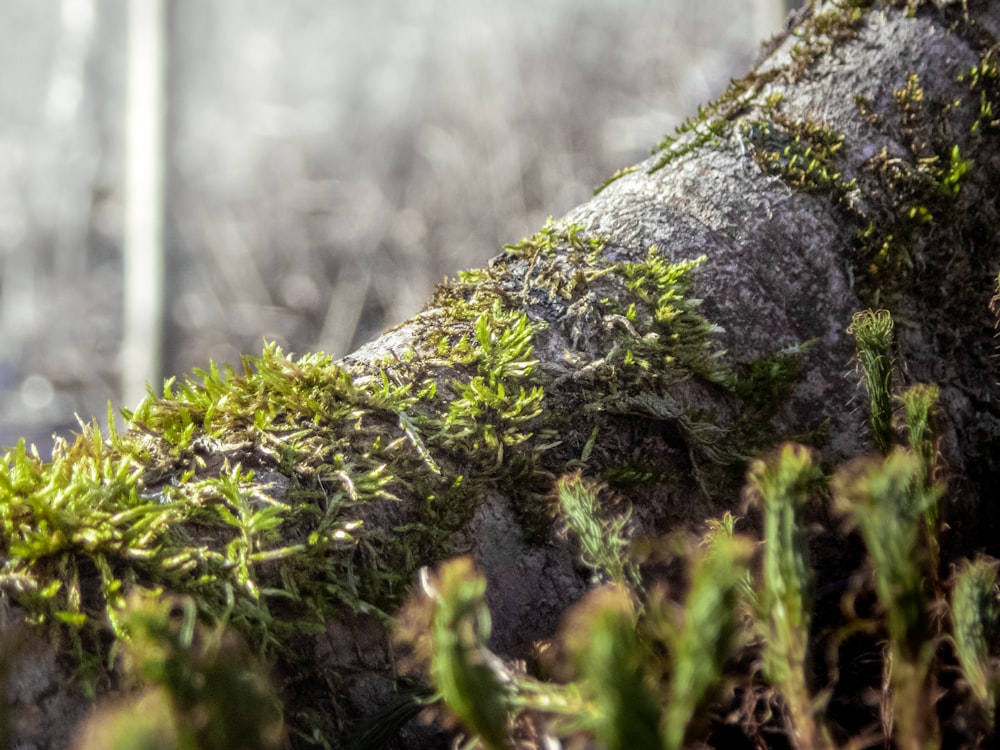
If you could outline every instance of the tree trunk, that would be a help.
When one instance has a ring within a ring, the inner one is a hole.
[[[989,308],[997,271],[1000,82],[995,56],[1000,9],[988,1],[912,2],[856,10],[822,2],[800,18],[794,31],[774,40],[762,61],[648,160],[619,174],[591,200],[476,270],[443,285],[420,314],[335,364],[314,357],[292,362],[267,352],[244,378],[214,379],[145,403],[127,434],[63,453],[126,457],[136,476],[105,484],[128,498],[203,509],[144,540],[149,555],[130,554],[128,544],[95,546],[79,535],[46,556],[27,557],[35,588],[4,579],[5,630],[38,611],[38,592],[49,577],[77,572],[81,604],[59,600],[59,608],[87,615],[82,643],[106,648],[110,635],[101,583],[110,579],[192,595],[206,615],[223,615],[272,658],[290,727],[335,737],[390,700],[397,687],[387,622],[426,564],[469,553],[487,574],[495,652],[506,658],[524,658],[592,584],[572,542],[552,520],[550,495],[554,478],[576,470],[607,482],[631,508],[629,536],[658,537],[737,508],[746,460],[789,438],[810,444],[831,464],[872,448],[848,327],[859,309],[887,307],[896,319],[896,371],[902,383],[933,382],[941,387],[939,432],[949,480],[947,515],[952,550],[971,551],[995,537],[999,518],[988,500],[998,475],[993,318]],[[8,681],[12,740],[22,747],[64,747],[75,723],[88,712],[69,637],[55,655],[49,629],[21,627]],[[207,502],[236,507],[241,497],[254,507],[290,507],[275,538],[262,532],[249,551],[274,554],[233,561],[233,537],[205,521]],[[100,674],[98,691],[123,690],[117,673]],[[410,746],[432,746],[432,731],[412,729]],[[216,477],[232,478],[242,494],[229,496]],[[4,493],[20,504],[26,493],[15,481]],[[21,527],[5,520],[5,549]],[[206,548],[231,556],[218,568]],[[837,576],[835,554],[820,575]]]

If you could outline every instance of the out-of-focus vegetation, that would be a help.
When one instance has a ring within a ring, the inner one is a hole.
[[[641,159],[659,136],[748,65],[762,33],[750,3],[575,0],[317,2],[175,1],[169,5],[167,258],[164,375],[187,371],[210,360],[235,364],[266,337],[293,351],[345,353],[386,326],[410,316],[446,273],[481,264],[504,244],[585,199],[614,170]],[[0,166],[0,444],[22,437],[45,446],[53,429],[73,426],[72,415],[103,413],[107,400],[119,404],[126,0],[0,1]]]
[[[1000,696],[998,562],[992,558],[941,560],[939,502],[944,492],[933,427],[938,406],[936,388],[920,385],[892,392],[892,320],[887,311],[865,311],[853,319],[858,361],[870,399],[873,452],[836,467],[823,467],[806,447],[789,443],[751,464],[746,485],[747,512],[757,518],[763,539],[738,531],[739,519],[729,514],[710,521],[700,545],[674,539],[643,543],[645,563],[616,536],[616,521],[603,518],[600,497],[608,488],[574,475],[560,481],[558,510],[580,542],[581,560],[606,581],[568,611],[562,635],[539,652],[541,671],[504,664],[487,649],[489,613],[484,604],[485,579],[465,558],[443,563],[430,591],[415,597],[410,608],[422,609],[433,648],[423,650],[437,695],[468,731],[466,748],[504,748],[529,735],[561,747],[678,748],[689,746],[826,748],[882,746],[921,750],[943,747],[993,747],[997,742],[995,715]],[[827,506],[844,521],[833,544],[860,543],[867,554],[858,569],[817,589],[806,510],[809,505]],[[673,556],[686,572],[678,578],[665,577],[661,559]],[[881,667],[859,676],[860,660]],[[410,626],[403,637],[419,642],[421,635]],[[463,648],[444,649],[463,633]],[[818,610],[827,612],[822,622],[812,620]],[[636,570],[635,580],[621,573]]]

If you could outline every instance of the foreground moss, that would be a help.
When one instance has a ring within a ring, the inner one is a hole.
[[[541,669],[527,671],[489,652],[485,578],[465,558],[443,564],[435,581],[409,603],[410,617],[401,635],[427,663],[438,696],[463,724],[470,747],[506,748],[528,733],[555,744],[596,742],[603,747],[679,748],[698,741],[724,748],[737,735],[746,743],[769,748],[777,733],[781,746],[803,748],[850,746],[861,736],[909,748],[984,746],[996,742],[995,712],[1000,690],[1000,671],[992,658],[998,639],[997,560],[958,561],[951,581],[941,580],[939,505],[944,493],[929,427],[934,420],[936,388],[914,385],[899,393],[895,425],[886,435],[892,447],[873,439],[874,452],[824,470],[805,446],[788,444],[752,465],[745,492],[764,515],[762,541],[736,531],[732,514],[711,522],[697,549],[674,536],[631,546],[619,537],[629,513],[608,519],[610,505],[597,500],[608,488],[574,474],[559,482],[560,514],[579,543],[580,561],[608,581],[570,609],[557,642],[544,644]],[[823,624],[830,632],[813,629],[815,571],[810,564],[811,535],[804,518],[805,506],[830,501],[845,523],[839,542],[846,545],[854,528],[868,555],[839,602],[843,619]],[[838,710],[829,699],[837,687],[840,661],[823,670],[834,682],[817,685],[814,668],[844,649],[848,640],[861,634],[870,642],[868,657],[878,659],[882,673],[852,689],[880,696],[864,719]],[[465,648],[446,652],[419,646],[422,640],[453,642],[452,632],[466,633]],[[680,561],[687,573],[682,597],[663,560]],[[887,387],[892,373],[865,367],[868,389]],[[441,629],[441,619],[460,611],[468,621]],[[761,564],[751,565],[751,549],[763,543]],[[456,690],[453,675],[465,676],[464,688]],[[871,345],[858,331],[859,349]]]

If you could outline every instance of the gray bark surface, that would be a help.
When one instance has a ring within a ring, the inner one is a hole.
[[[996,185],[1000,184],[1000,149],[992,122],[973,129],[982,101],[959,76],[980,64],[1000,31],[1000,10],[993,2],[974,2],[925,4],[913,15],[895,7],[874,9],[830,44],[813,26],[810,38],[789,34],[758,66],[741,95],[718,109],[728,126],[717,136],[686,149],[703,131],[688,132],[670,147],[679,154],[660,169],[656,154],[563,218],[608,241],[602,257],[605,263],[640,263],[654,245],[670,260],[708,258],[694,273],[694,296],[705,300],[700,312],[723,330],[714,338],[727,365],[737,368],[815,339],[802,356],[800,375],[768,426],[772,442],[805,436],[830,464],[868,449],[865,402],[852,363],[851,316],[872,304],[889,307],[897,320],[897,368],[904,382],[936,382],[941,388],[941,445],[950,477],[948,516],[954,548],[975,549],[996,529],[996,514],[985,506],[997,477],[997,437],[1000,431],[989,302],[998,270]],[[543,293],[530,260],[508,252],[491,262],[489,283],[541,325],[534,342],[546,398],[543,411],[531,427],[537,438],[511,451],[537,451],[541,474],[553,479],[580,457],[593,430],[598,429],[587,472],[641,460],[671,479],[628,491],[634,536],[655,536],[698,525],[739,505],[739,480],[701,455],[683,415],[706,413],[719,435],[737,429],[747,403],[697,374],[673,383],[633,379],[625,371],[594,368],[628,332],[617,317],[598,313],[588,299],[631,300],[622,278],[607,274],[567,297]],[[525,657],[533,641],[552,635],[564,610],[592,585],[571,543],[554,528],[542,538],[526,529],[518,491],[488,467],[463,465],[469,457],[442,451],[434,456],[445,472],[478,474],[481,488],[469,521],[450,537],[445,554],[471,554],[487,574],[494,629],[492,648],[506,659]],[[300,650],[332,687],[323,707],[346,724],[376,710],[394,691],[392,654],[387,633],[377,620],[359,615],[329,623],[326,634],[303,640]],[[896,272],[872,276],[858,235],[867,223],[898,222],[914,201],[896,193],[882,166],[888,158],[914,169],[921,153],[943,157],[955,146],[972,163],[959,194],[907,243],[908,261]],[[50,657],[17,659],[8,686],[13,732],[18,748],[62,747],[87,704]],[[776,92],[783,122],[813,122],[844,137],[835,162],[849,191],[800,189],[755,162],[752,122],[773,121]],[[414,351],[416,363],[446,391],[463,369],[442,359],[430,339],[435,331],[469,332],[469,322],[453,320],[438,299],[417,316],[341,361],[358,380],[375,373],[382,359]],[[370,533],[384,533],[419,518],[421,499],[401,490],[398,498],[360,511]],[[921,116],[907,120],[898,93],[915,74],[923,93]],[[410,746],[436,746],[433,734],[413,729]],[[541,450],[545,430],[557,430],[560,446]],[[802,65],[793,47],[807,43],[815,59]],[[574,270],[565,247],[554,263],[568,275]],[[291,702],[323,693],[292,693]]]

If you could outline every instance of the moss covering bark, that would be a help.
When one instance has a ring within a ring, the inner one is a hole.
[[[987,3],[901,6],[821,2],[751,73],[662,146],[657,155],[608,182],[593,200],[506,249],[487,266],[443,283],[421,313],[339,362],[320,354],[294,358],[269,345],[239,373],[211,366],[148,396],[118,434],[86,424],[76,442],[59,442],[49,462],[23,443],[7,453],[0,479],[1,585],[5,612],[44,632],[90,692],[125,691],[114,644],[130,640],[125,603],[134,590],[185,596],[201,619],[230,626],[274,668],[291,744],[330,743],[397,690],[387,626],[424,565],[471,551],[485,569],[496,620],[491,643],[504,657],[525,656],[592,583],[553,517],[555,479],[575,471],[629,495],[633,511],[619,531],[631,539],[700,524],[734,506],[747,461],[786,438],[809,442],[827,463],[855,455],[868,445],[850,366],[853,345],[846,331],[854,312],[874,301],[889,306],[897,323],[896,356],[908,378],[938,383],[945,412],[942,447],[955,474],[951,502],[956,545],[979,541],[954,518],[956,508],[979,510],[982,493],[999,471],[993,446],[1000,429],[994,394],[988,300],[975,296],[996,277],[997,81],[994,32],[1000,21]],[[14,724],[16,738],[44,731]],[[979,534],[996,527],[987,512]]]

